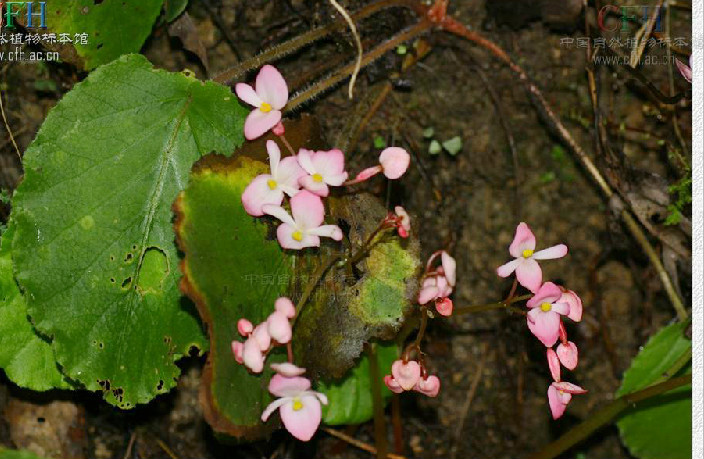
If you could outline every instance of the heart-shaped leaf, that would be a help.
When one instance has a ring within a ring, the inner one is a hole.
[[[91,390],[103,390],[106,400],[125,409],[147,401],[173,387],[180,372],[174,362],[193,347],[202,349],[207,345],[191,304],[183,302],[178,287],[178,258],[173,236],[171,204],[185,184],[193,162],[211,151],[229,154],[242,142],[242,126],[246,112],[226,87],[153,68],[142,55],[128,55],[96,70],[64,97],[51,112],[24,156],[25,176],[14,197],[13,218],[17,224],[12,253],[17,280],[26,293],[29,313],[38,331],[51,339],[55,355],[65,374]]]
[[[632,454],[640,459],[680,459],[691,458],[692,411],[691,384],[649,399],[628,410],[617,422],[623,440]],[[692,345],[692,340],[684,336],[688,323],[675,323],[664,328],[652,337],[633,360],[629,369],[625,372],[622,384],[615,396],[619,396],[646,388],[661,378]],[[691,363],[680,371],[681,374],[691,373]]]
[[[0,242],[0,368],[3,368],[9,379],[19,386],[38,391],[43,391],[56,388],[67,388],[70,386],[59,370],[50,345],[46,340],[37,335],[28,319],[26,302],[14,279],[10,247],[14,232],[14,226],[11,221]]]

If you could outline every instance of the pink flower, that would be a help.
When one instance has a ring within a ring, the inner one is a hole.
[[[247,213],[256,217],[264,215],[263,205],[281,205],[285,194],[293,197],[300,189],[299,180],[305,173],[294,157],[288,157],[281,160],[281,152],[275,141],[268,139],[266,146],[269,156],[271,174],[263,174],[255,177],[242,194],[242,202]]]
[[[335,225],[322,225],[324,218],[324,206],[320,197],[306,190],[302,190],[290,200],[292,216],[281,207],[276,205],[266,205],[261,208],[264,212],[277,218],[283,222],[277,229],[277,238],[282,248],[298,250],[308,247],[320,247],[320,236],[329,237],[337,241],[341,240],[343,236],[341,229]]]
[[[242,364],[244,363],[243,359],[244,343],[239,341],[233,340],[231,344],[231,349],[233,353],[235,359],[237,363]]]
[[[408,238],[411,228],[410,217],[403,207],[397,206],[393,209],[398,221],[397,226],[399,235],[403,238]]]
[[[384,378],[384,382],[387,387],[393,392],[398,394],[404,392],[404,389],[400,385],[394,378],[392,375],[385,375]]]
[[[316,432],[322,417],[321,403],[327,404],[327,398],[324,394],[310,390],[311,384],[309,379],[300,376],[288,377],[282,374],[275,374],[269,382],[269,391],[279,398],[268,405],[261,417],[262,421],[266,422],[273,412],[278,409],[285,428],[296,438],[302,441],[309,441]]]
[[[285,297],[281,297],[276,300],[275,305],[275,310],[285,315],[289,319],[293,318],[296,314],[296,310],[294,305],[290,299]]]
[[[685,64],[678,59],[675,59],[677,68],[683,77],[691,84],[692,82],[692,59],[691,54],[689,60],[689,65]]]
[[[521,222],[517,227],[514,239],[509,248],[509,252],[515,259],[501,266],[497,270],[497,274],[504,278],[509,276],[515,271],[518,282],[523,286],[527,288],[534,293],[540,288],[542,281],[542,272],[537,260],[542,260],[562,258],[566,255],[568,250],[566,245],[561,244],[535,252],[536,240],[534,235],[526,223]]]
[[[244,125],[244,132],[246,139],[252,140],[261,136],[280,122],[282,115],[281,111],[288,101],[288,89],[285,81],[277,69],[270,65],[264,65],[257,75],[255,85],[256,89],[249,85],[242,83],[238,83],[235,88],[237,96],[243,101],[257,108],[248,115]]]
[[[321,197],[325,197],[329,195],[329,190],[328,186],[339,186],[343,184],[348,177],[348,173],[344,171],[344,155],[342,151],[338,149],[314,152],[304,149],[300,149],[297,156],[299,164],[309,175],[305,175],[300,178],[299,182],[302,187]]]
[[[560,343],[557,347],[556,354],[563,366],[571,370],[575,369],[578,363],[578,349],[575,343],[569,341],[566,343]]]
[[[452,311],[452,302],[448,298],[452,292],[456,282],[456,260],[444,250],[435,252],[429,259],[426,266],[426,273],[421,285],[418,299],[418,303],[422,305],[434,300],[436,304],[436,308],[441,315],[450,315]],[[439,255],[441,258],[441,265],[433,273],[432,268],[432,264]]]
[[[403,360],[399,359],[392,364],[392,376],[396,383],[404,390],[412,390],[421,376],[421,368],[418,362],[412,361],[404,362]]]
[[[580,298],[574,291],[570,290],[564,290],[559,302],[568,304],[570,308],[570,313],[569,311],[568,317],[575,322],[580,322],[582,318],[583,311],[583,307],[582,302]]]
[[[410,162],[410,155],[405,149],[398,147],[388,147],[381,152],[379,159],[380,164],[376,166],[365,169],[358,174],[354,179],[345,184],[349,185],[362,182],[376,175],[382,171],[387,178],[394,180],[399,178],[405,173],[409,166]]]
[[[587,391],[576,385],[566,382],[553,382],[548,389],[548,399],[553,419],[557,419],[562,416],[571,400],[573,394],[585,394]]]
[[[238,320],[237,324],[238,332],[244,337],[248,336],[253,330],[253,324],[248,320],[244,318],[242,318]]]
[[[530,330],[546,347],[552,347],[558,339],[560,332],[561,315],[567,315],[569,312],[569,306],[565,303],[558,302],[562,293],[557,285],[547,281],[526,304],[530,310],[527,316],[527,323]]]
[[[266,322],[267,324],[269,336],[279,344],[286,344],[292,339],[292,328],[289,322],[289,318],[282,312],[274,311],[268,318]]]
[[[265,358],[265,355],[256,340],[251,339],[251,338],[244,342],[241,354],[242,363],[254,373],[259,373],[263,370]],[[234,355],[237,361],[237,354]]]
[[[440,381],[438,377],[434,375],[430,375],[419,379],[414,388],[414,390],[425,395],[429,397],[436,397],[440,389]]]
[[[279,374],[286,377],[292,377],[299,376],[305,373],[306,370],[288,362],[278,363],[271,364],[271,368]]]

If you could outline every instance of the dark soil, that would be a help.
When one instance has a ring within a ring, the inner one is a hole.
[[[497,301],[507,294],[511,283],[494,275],[496,267],[508,260],[507,249],[518,221],[528,222],[537,235],[539,248],[563,242],[571,249],[567,258],[544,263],[544,278],[558,280],[583,296],[585,320],[567,330],[580,349],[580,365],[568,379],[590,390],[587,395],[575,398],[564,418],[552,422],[546,400],[549,378],[543,346],[528,332],[524,316],[498,311],[461,315],[431,323],[425,345],[430,367],[444,382],[438,399],[406,394],[400,397],[404,455],[425,458],[472,457],[503,458],[524,456],[551,441],[612,399],[624,370],[648,336],[675,316],[655,272],[585,173],[545,127],[513,73],[482,49],[440,31],[423,37],[434,49],[425,59],[394,80],[395,88],[348,152],[350,171],[374,161],[379,150],[372,145],[377,137],[413,150],[415,167],[388,192],[392,203],[402,203],[412,214],[425,256],[440,248],[449,248],[458,261],[458,284],[454,299],[456,307]],[[313,443],[304,445],[278,434],[267,442],[237,445],[216,438],[202,419],[197,397],[202,359],[185,360],[179,389],[129,413],[110,407],[94,394],[35,394],[20,390],[4,379],[0,384],[0,443],[62,458],[77,446],[85,458],[166,458],[171,454],[179,458],[272,457],[372,457],[321,432]],[[495,7],[489,14],[483,0],[455,0],[450,13],[504,47],[533,78],[581,146],[593,153],[592,109],[585,71],[585,48],[561,46],[562,37],[585,37],[580,16],[566,15],[547,24],[550,8],[522,13]],[[333,19],[334,11],[326,1],[274,0],[193,0],[188,9],[207,52],[212,76],[261,50]],[[599,66],[597,70],[603,112],[616,149],[622,151],[629,167],[660,176],[670,185],[680,177],[668,158],[668,146],[677,144],[670,120],[632,78],[617,67]],[[51,107],[84,75],[70,66],[2,63],[0,76],[6,113],[20,151],[25,151]],[[373,97],[398,69],[402,58],[392,52],[361,74],[351,102],[345,84],[305,107],[318,118],[332,147],[349,141],[350,128],[364,116]],[[353,43],[345,31],[279,63],[291,86],[298,88],[355,54]],[[157,25],[143,52],[155,65],[174,71],[190,68],[201,77],[207,76],[196,56],[184,50],[179,40],[169,37],[165,25]],[[629,457],[614,427],[606,427],[565,457],[614,458]],[[393,9],[362,22],[361,29],[367,48],[413,22],[413,14]],[[3,133],[0,156],[2,188],[15,188],[22,173],[13,145]],[[464,148],[456,155],[430,155],[422,130],[432,127],[439,142],[460,135]],[[642,65],[637,70],[662,92],[669,94],[668,66]],[[691,38],[690,10],[673,9],[671,36]],[[678,123],[687,145],[691,138],[691,108],[683,102],[677,106]],[[374,443],[372,422],[347,431],[365,442]],[[681,287],[687,293],[690,260],[679,258]],[[502,117],[516,143],[517,169],[502,124]],[[677,93],[690,88],[675,70],[674,78]],[[470,386],[480,370],[478,386],[469,404]],[[51,424],[44,434],[28,435],[41,425]],[[367,2],[345,1],[351,11]],[[664,48],[654,48],[647,53],[663,56]],[[385,198],[387,189],[371,189]],[[490,92],[496,93],[501,116]],[[56,408],[56,399],[69,406]]]

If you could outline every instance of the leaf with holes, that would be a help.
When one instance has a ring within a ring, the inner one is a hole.
[[[326,395],[329,403],[323,407],[323,422],[329,425],[343,425],[360,424],[370,420],[373,416],[372,384],[370,370],[370,358],[365,354],[343,379],[335,381],[320,381],[316,389]],[[394,343],[380,343],[377,347],[377,358],[380,374],[389,374],[392,363],[399,357],[398,346]],[[380,386],[383,399],[388,400],[393,394],[381,380],[377,381]]]
[[[658,459],[662,458],[677,459],[692,458],[691,447],[692,423],[691,413],[692,407],[691,384],[651,398],[628,410],[617,422],[623,440],[632,454],[640,459]],[[690,350],[693,342],[684,335],[689,323],[675,323],[664,328],[652,337],[633,360],[629,369],[625,372],[622,384],[615,396],[619,396],[646,388],[661,378],[663,374],[675,364],[681,356]],[[677,374],[691,373],[691,362]]]
[[[197,305],[202,318],[207,325],[211,348],[204,375],[201,398],[206,418],[216,431],[240,437],[254,438],[262,435],[275,425],[271,420],[264,427],[258,418],[271,399],[266,389],[270,374],[252,375],[234,361],[231,351],[231,341],[238,338],[237,320],[244,317],[256,323],[267,317],[277,296],[290,296],[295,302],[321,264],[332,254],[338,254],[343,244],[324,239],[322,248],[298,252],[282,251],[275,238],[275,221],[270,218],[253,218],[246,214],[241,203],[241,194],[255,176],[267,171],[264,138],[246,144],[231,159],[218,156],[207,157],[196,163],[188,186],[175,203],[177,236],[184,255],[182,289]],[[318,288],[296,324],[295,361],[308,369],[308,375],[315,377],[339,372],[342,376],[357,360],[365,342],[380,335],[392,336],[401,324],[405,313],[412,307],[408,299],[415,295],[417,267],[417,242],[412,241],[408,252],[395,238],[383,239],[354,271],[360,277],[344,278],[336,267]],[[386,214],[376,198],[364,197],[327,198],[332,207],[327,218],[330,223],[340,218],[349,221],[351,241],[358,245],[360,238],[372,231]],[[321,143],[314,123],[306,116],[300,121],[287,121],[287,138],[295,149],[303,145],[319,149]]]
[[[212,151],[229,154],[242,142],[242,127],[246,111],[226,87],[153,68],[142,55],[128,55],[93,72],[61,100],[47,118],[24,157],[25,176],[14,197],[13,217],[17,227],[12,249],[16,278],[26,294],[29,313],[38,331],[51,339],[55,355],[65,374],[91,390],[103,390],[106,400],[125,409],[147,401],[173,387],[180,369],[173,363],[193,347],[203,349],[206,343],[191,303],[183,302],[178,289],[178,258],[173,236],[171,204],[185,184],[193,161]]]
[[[56,388],[68,388],[69,384],[60,372],[49,343],[44,339],[37,335],[27,317],[27,308],[25,298],[21,293],[14,279],[10,247],[12,238],[14,234],[14,225],[10,223],[0,242],[0,366],[5,372],[9,379],[19,386],[38,391],[43,391]]]
[[[46,27],[58,35],[57,43],[48,45],[60,52],[62,59],[72,61],[88,70],[112,61],[122,55],[139,52],[142,46],[151,32],[155,21],[161,11],[164,0],[53,0],[45,3]],[[17,17],[20,22],[26,24],[26,12],[15,7],[20,13]],[[36,2],[32,12],[36,14],[42,13]],[[40,20],[39,15],[32,18],[34,25]],[[70,41],[60,40],[63,33]]]

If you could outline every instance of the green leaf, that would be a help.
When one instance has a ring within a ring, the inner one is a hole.
[[[166,0],[164,4],[165,8],[165,18],[168,23],[172,22],[184,11],[188,4],[188,0]]]
[[[0,446],[0,459],[45,459],[28,450],[18,450],[4,449]]]
[[[274,310],[274,302],[278,297],[287,295],[294,267],[294,255],[285,255],[275,239],[268,237],[269,231],[264,219],[255,219],[246,213],[241,203],[241,194],[255,176],[269,171],[267,165],[244,156],[238,156],[229,160],[222,157],[206,157],[195,166],[187,188],[179,197],[174,206],[178,217],[175,226],[179,244],[185,255],[182,266],[184,274],[182,288],[196,303],[202,318],[206,322],[210,339],[210,351],[203,377],[204,415],[215,431],[240,437],[253,438],[266,433],[259,417],[271,399],[266,388],[272,372],[267,368],[262,375],[250,374],[245,367],[236,363],[231,353],[231,340],[238,338],[237,321],[244,317],[256,324],[264,320]]]
[[[442,151],[442,148],[441,143],[434,139],[430,142],[429,147],[429,154],[433,155],[437,155],[438,154]]]
[[[92,0],[52,0],[46,4],[46,17],[47,25],[52,32],[69,34],[76,52],[83,59],[85,69],[89,70],[111,61],[124,54],[139,52],[146,39],[151,33],[154,22],[161,12],[163,0],[106,0],[99,2]],[[86,45],[75,41],[75,34],[88,34]]]
[[[69,385],[59,370],[50,345],[47,341],[37,335],[28,319],[26,302],[14,279],[10,247],[14,232],[14,226],[11,222],[0,243],[0,368],[4,369],[9,379],[19,386],[38,391],[43,391],[55,388],[68,388]]]
[[[317,390],[326,394],[329,403],[323,406],[323,422],[330,425],[344,425],[364,423],[373,417],[373,404],[371,388],[370,364],[369,357],[365,354],[341,381],[322,381],[318,383]],[[393,362],[399,357],[398,346],[394,343],[386,343],[377,345],[377,357],[381,373],[388,372]],[[392,396],[392,392],[384,385],[382,381],[378,381],[381,387],[383,399],[387,400]]]
[[[206,343],[191,304],[183,303],[178,288],[178,260],[171,224],[171,203],[185,184],[193,161],[214,150],[229,155],[242,140],[242,125],[246,112],[226,87],[153,68],[142,55],[128,55],[93,72],[62,99],[50,113],[24,157],[25,177],[15,195],[13,217],[17,225],[13,248],[16,277],[27,296],[29,313],[38,331],[52,339],[54,353],[65,374],[91,390],[103,390],[107,401],[128,409],[174,387],[180,369],[173,363],[193,347],[203,349]]]
[[[634,456],[643,459],[678,459],[691,458],[692,407],[691,398],[691,384],[654,397],[628,410],[617,422],[623,441]],[[626,372],[621,386],[615,395],[619,396],[643,389],[659,380],[692,345],[691,340],[684,336],[688,323],[675,323],[664,328],[651,338],[645,346],[633,360],[630,367]],[[691,373],[691,363],[681,370],[681,374]]]
[[[452,138],[443,142],[442,146],[450,155],[455,156],[462,148],[462,140],[460,136],[456,136]]]

